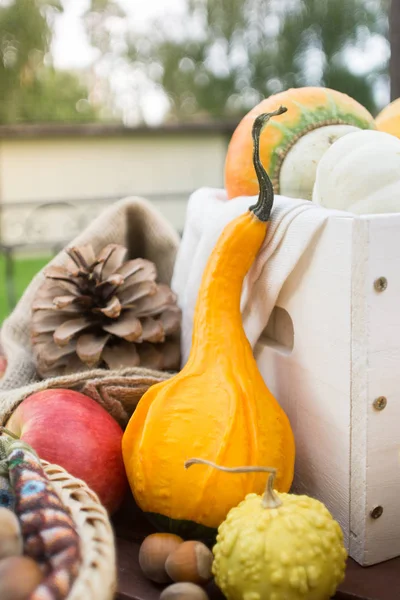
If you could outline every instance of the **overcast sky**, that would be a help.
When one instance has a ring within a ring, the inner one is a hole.
[[[81,18],[83,13],[89,4],[89,0],[61,0],[65,11],[57,18],[56,25],[55,38],[53,44],[53,53],[56,66],[62,68],[75,68],[89,65],[94,57],[93,51],[87,42]],[[137,29],[145,28],[151,19],[156,16],[160,16],[164,13],[178,12],[183,5],[183,0],[119,0],[133,26]]]

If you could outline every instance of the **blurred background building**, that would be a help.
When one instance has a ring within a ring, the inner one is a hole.
[[[222,187],[225,152],[231,135],[240,118],[263,98],[293,86],[322,85],[346,92],[375,114],[392,98],[400,96],[400,0],[190,0],[0,0],[0,323],[34,273],[50,255],[78,233],[105,205],[127,195],[141,195],[153,201],[178,230],[182,229],[187,198],[194,189],[203,186]]]
[[[194,189],[207,185],[213,187],[223,187],[222,177],[227,146],[234,127],[227,122],[206,123],[167,124],[150,129],[143,126],[130,127],[102,123],[72,125],[56,124],[30,124],[0,127],[0,155],[1,241],[4,246],[58,246],[69,241],[109,203],[133,194],[150,199],[179,232],[183,229],[187,198]]]

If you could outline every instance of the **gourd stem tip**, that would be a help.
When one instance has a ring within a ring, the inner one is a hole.
[[[264,508],[277,508],[282,505],[282,502],[274,490],[274,486],[276,475],[276,469],[271,467],[252,466],[232,467],[225,467],[214,463],[205,459],[196,458],[192,458],[185,461],[184,466],[186,469],[195,464],[206,465],[224,472],[233,473],[241,473],[264,472],[268,473],[269,475],[265,491],[262,500],[262,504]]]
[[[269,221],[272,209],[274,197],[273,185],[266,171],[261,162],[259,150],[261,133],[271,117],[280,115],[287,112],[287,107],[281,106],[273,112],[267,113],[263,113],[257,116],[253,124],[252,132],[253,142],[253,163],[256,173],[259,185],[259,195],[257,203],[249,208],[259,220],[265,222]]]
[[[273,471],[271,470],[267,483],[265,491],[262,500],[262,504],[264,508],[277,508],[283,504],[279,497],[274,490],[274,486],[276,474],[275,468]]]

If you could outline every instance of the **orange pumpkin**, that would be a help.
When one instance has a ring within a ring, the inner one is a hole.
[[[229,199],[243,195],[250,196],[258,194],[259,186],[252,160],[253,148],[251,138],[251,131],[255,118],[262,113],[268,113],[283,105],[289,109],[279,120],[271,120],[266,126],[260,138],[260,158],[272,181],[275,193],[311,200],[317,164],[322,155],[336,139],[352,131],[375,128],[373,117],[363,106],[345,94],[327,88],[305,87],[292,89],[269,97],[253,108],[241,121],[234,132],[228,148],[225,165],[225,185]]]
[[[400,138],[400,98],[395,100],[383,109],[378,115],[375,120],[377,129],[380,131],[388,133]]]

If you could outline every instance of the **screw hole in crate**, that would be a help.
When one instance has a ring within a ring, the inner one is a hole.
[[[386,290],[388,285],[388,281],[387,281],[386,277],[381,276],[374,281],[374,287],[377,292],[382,292]]]
[[[266,327],[262,333],[259,342],[265,346],[268,346],[285,354],[291,354],[294,344],[294,331],[293,322],[288,312],[283,308],[275,306],[271,314],[270,318]]]
[[[371,510],[370,514],[371,518],[376,519],[380,518],[382,516],[383,512],[383,507],[381,506],[377,506]]]
[[[378,411],[384,410],[387,405],[387,401],[386,397],[382,396],[380,396],[374,400],[373,405],[374,409]]]

